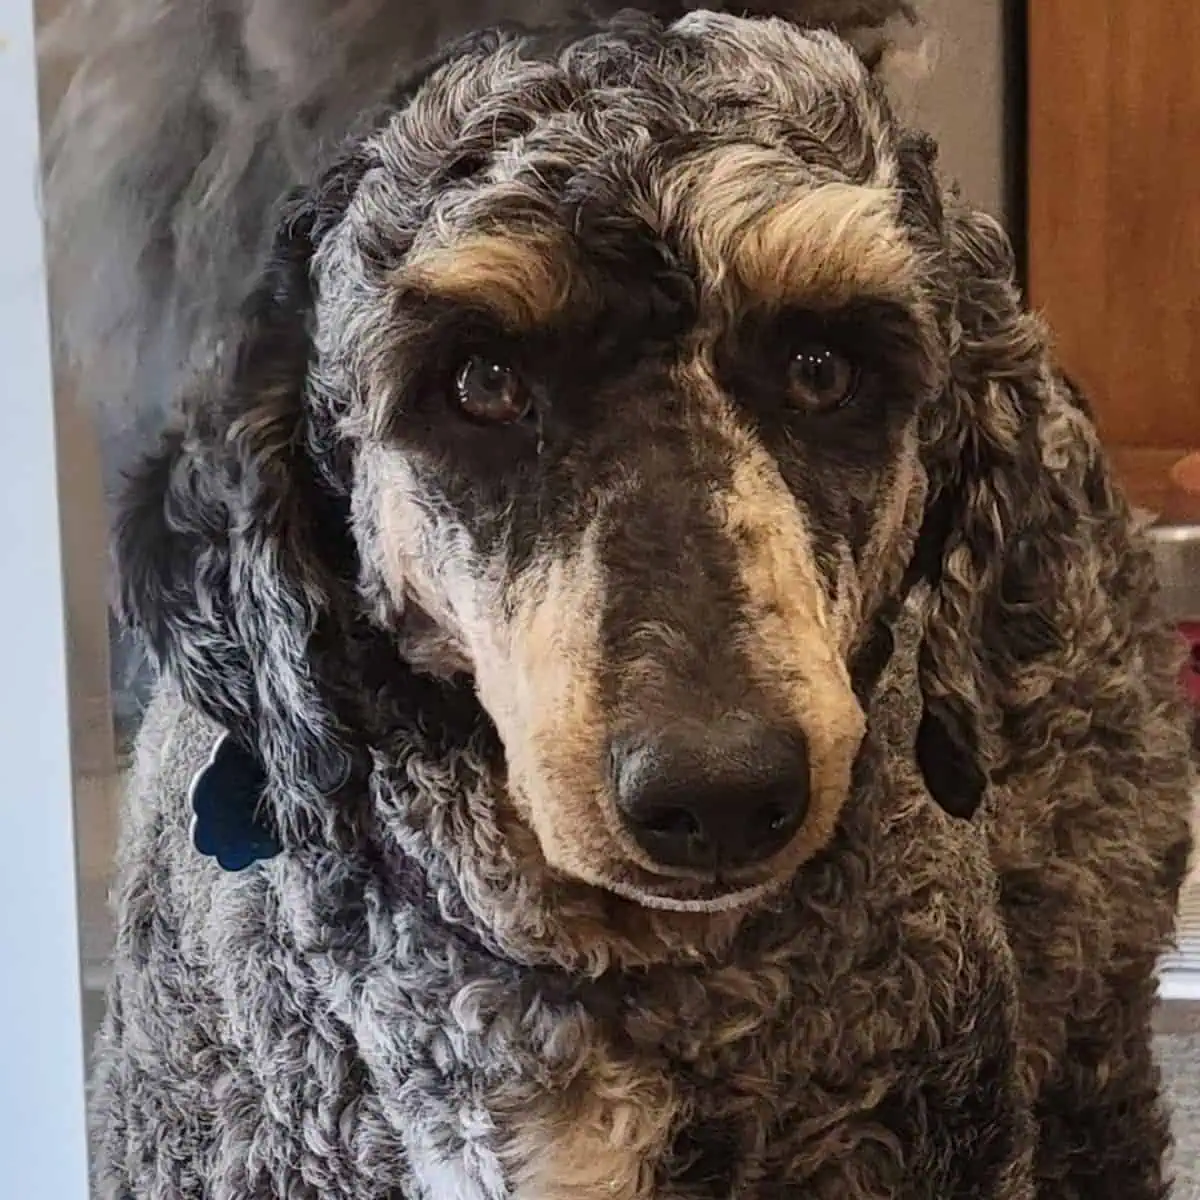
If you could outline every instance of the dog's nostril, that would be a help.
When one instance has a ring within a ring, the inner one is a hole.
[[[677,838],[690,838],[702,836],[702,831],[700,823],[694,814],[683,808],[671,807],[649,811],[639,818],[641,825],[648,831],[659,836]]]
[[[614,782],[619,810],[629,833],[655,864],[714,872],[746,867],[773,857],[791,840],[807,813],[809,796],[809,763],[806,743],[802,735],[741,719],[685,737],[676,733],[649,739],[622,740],[613,745]]]

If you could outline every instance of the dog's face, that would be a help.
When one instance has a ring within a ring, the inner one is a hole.
[[[695,15],[666,32],[605,33],[544,54],[515,38],[482,43],[451,60],[361,150],[348,205],[314,258],[315,340],[309,402],[333,413],[352,450],[354,534],[374,619],[396,635],[410,663],[433,672],[467,672],[505,747],[511,804],[555,869],[654,907],[699,910],[737,907],[771,889],[828,841],[865,727],[849,668],[875,606],[908,558],[923,497],[915,420],[944,370],[934,313],[926,297],[929,213],[915,205],[889,119],[860,62],[842,43],[780,24]]]

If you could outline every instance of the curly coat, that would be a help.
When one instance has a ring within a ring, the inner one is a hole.
[[[99,1046],[94,1092],[98,1197],[383,1197],[713,1200],[717,1197],[1030,1198],[1031,1117],[1017,1061],[1015,970],[1000,922],[983,831],[931,804],[911,763],[919,703],[913,679],[920,608],[907,610],[855,791],[833,845],[790,894],[763,909],[718,956],[692,960],[689,943],[656,948],[674,959],[631,971],[593,958],[648,959],[623,942],[609,903],[517,859],[494,822],[496,752],[465,697],[424,696],[389,711],[395,741],[382,747],[353,851],[308,845],[242,877],[199,866],[182,801],[191,773],[203,764],[219,728],[172,695],[160,695],[147,718],[124,838],[117,973]]]
[[[1051,361],[1044,329],[1019,303],[1008,242],[995,223],[942,191],[928,140],[900,128],[858,58],[832,35],[699,13],[670,27],[627,15],[588,34],[488,33],[458,46],[348,145],[287,211],[241,322],[188,401],[186,424],[135,478],[118,535],[125,612],[150,644],[172,687],[147,732],[123,846],[117,962],[95,1084],[100,1196],[330,1196],[553,1200],[829,1197],[1163,1198],[1167,1129],[1149,1044],[1156,958],[1167,942],[1190,843],[1188,743],[1172,637],[1155,610],[1153,571],[1085,413]],[[655,874],[621,841],[596,772],[603,732],[638,719],[706,721],[731,700],[800,728],[812,753],[813,799],[799,834],[738,893]],[[190,848],[183,785],[221,728],[258,755],[283,855],[244,876],[223,875]],[[486,435],[451,424],[432,398],[463,307],[537,353],[548,397],[537,424]],[[799,321],[868,355],[858,404],[819,426],[773,406],[772,346]]]

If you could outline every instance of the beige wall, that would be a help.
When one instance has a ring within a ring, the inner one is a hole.
[[[59,386],[57,434],[67,622],[68,670],[72,733],[72,748],[77,774],[106,774],[113,768],[114,756],[109,689],[109,641],[107,617],[107,523],[101,496],[100,456],[91,417]]]
[[[913,122],[935,134],[941,143],[943,166],[947,172],[958,179],[967,198],[999,216],[1004,216],[1005,186],[1003,172],[1003,0],[923,0],[930,27],[938,31],[932,40],[933,66],[931,75],[915,87],[902,87],[902,109]]]
[[[56,378],[57,438],[67,620],[68,673],[74,765],[77,775],[105,775],[113,769],[114,757],[109,689],[109,641],[107,617],[107,522],[102,500],[102,477],[98,443],[91,413],[81,405],[69,384],[61,377]],[[38,77],[43,126],[48,122],[66,81],[58,75],[42,70]],[[44,26],[62,8],[62,0],[38,0],[36,7],[39,23]]]
[[[77,775],[106,774],[112,770],[114,759],[109,690],[109,641],[107,617],[107,522],[102,501],[102,477],[98,442],[91,414],[78,400],[73,390],[60,375],[56,380],[57,438],[67,620],[68,671],[74,764]],[[42,70],[38,78],[43,126],[48,123],[66,80]],[[38,22],[43,25],[58,13],[63,0],[37,0]]]

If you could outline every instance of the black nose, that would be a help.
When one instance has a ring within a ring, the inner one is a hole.
[[[629,833],[657,865],[715,872],[751,866],[769,859],[789,842],[807,813],[810,791],[810,768],[807,744],[802,734],[749,720],[729,721],[647,739],[622,739],[613,745],[613,766],[618,806]]]

